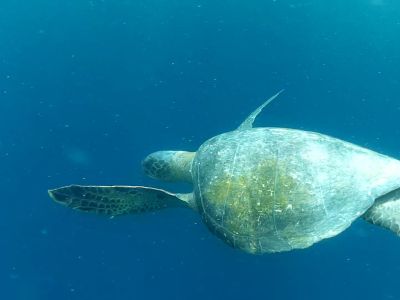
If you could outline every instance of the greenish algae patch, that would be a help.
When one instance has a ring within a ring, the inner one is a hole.
[[[248,168],[241,172],[232,174],[224,173],[219,177],[214,179],[205,190],[204,196],[207,200],[208,206],[207,212],[214,217],[215,221],[234,234],[244,236],[256,237],[268,235],[279,230],[283,230],[286,225],[282,221],[284,216],[292,213],[293,205],[290,200],[293,193],[298,193],[302,190],[299,183],[291,176],[282,163],[282,161],[278,166],[275,160],[268,159],[261,162],[252,168]]]

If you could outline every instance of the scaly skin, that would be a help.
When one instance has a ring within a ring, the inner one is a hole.
[[[160,180],[173,182],[174,181],[182,181],[192,183],[191,164],[193,159],[195,155],[195,152],[179,151],[157,151],[147,156],[142,163],[143,169],[146,175],[155,179],[160,179]]]

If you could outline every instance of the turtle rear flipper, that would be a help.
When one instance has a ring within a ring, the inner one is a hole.
[[[159,189],[149,187],[137,186],[89,186],[71,185],[47,191],[51,198],[59,203],[76,210],[91,212],[113,216],[124,214],[132,213],[149,212],[171,207],[189,207],[189,203],[185,202],[190,198],[183,194],[175,194]]]
[[[400,236],[400,188],[397,189],[382,196],[377,199],[374,204],[363,216],[365,220],[373,224],[381,226],[390,230]]]

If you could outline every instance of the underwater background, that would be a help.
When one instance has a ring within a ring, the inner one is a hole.
[[[213,0],[90,0],[0,0],[0,298],[13,300],[68,299],[400,299],[400,239],[388,231],[359,220],[339,236],[321,242],[307,249],[284,253],[253,256],[228,247],[207,231],[196,212],[184,209],[171,209],[148,214],[110,218],[76,212],[51,202],[46,189],[70,184],[133,185],[149,185],[180,192],[190,191],[190,185],[161,183],[145,177],[141,169],[141,160],[150,152],[166,149],[196,150],[206,139],[237,127],[246,116],[266,99],[284,87],[285,92],[258,117],[255,125],[287,127],[322,132],[400,159],[400,4],[397,0],[275,1]]]

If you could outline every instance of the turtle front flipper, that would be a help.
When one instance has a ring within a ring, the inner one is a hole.
[[[137,186],[89,186],[71,185],[47,191],[50,197],[59,203],[76,210],[91,212],[113,216],[132,213],[149,212],[171,207],[190,207],[189,199],[191,198],[184,194],[175,194],[159,189],[149,187]]]

